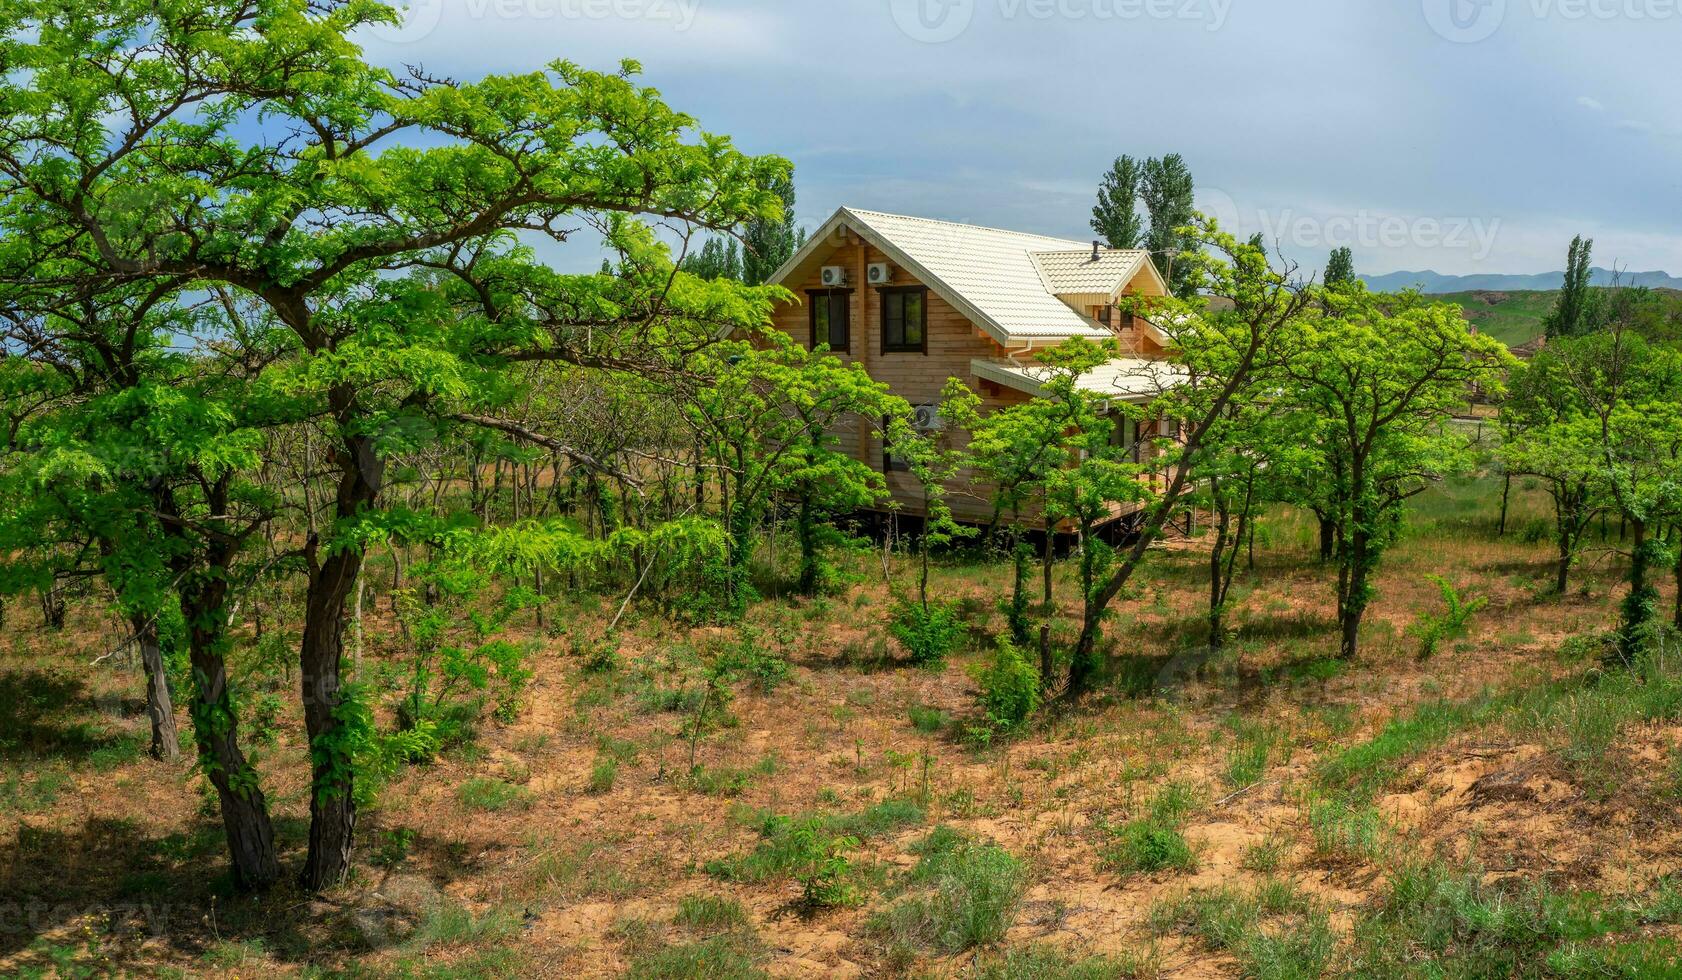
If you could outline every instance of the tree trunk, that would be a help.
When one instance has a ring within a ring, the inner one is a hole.
[[[1319,559],[1322,565],[1328,563],[1335,557],[1337,524],[1331,517],[1324,515],[1319,515]]]
[[[1219,650],[1223,644],[1224,634],[1223,613],[1225,600],[1224,577],[1224,558],[1230,521],[1229,509],[1221,495],[1220,482],[1211,478],[1210,487],[1213,502],[1211,523],[1214,533],[1210,554],[1209,611],[1209,647],[1214,650]]]
[[[206,580],[184,583],[182,605],[188,626],[189,652],[194,678],[194,734],[201,767],[217,792],[236,886],[246,891],[266,891],[279,879],[280,871],[274,847],[273,827],[258,777],[238,745],[238,716],[229,690],[225,662],[227,610],[225,580],[205,576]]]
[[[800,550],[800,566],[797,590],[803,595],[810,596],[816,592],[819,582],[819,563],[816,520],[813,510],[811,496],[808,492],[800,497],[797,518],[797,533]]]
[[[147,685],[147,710],[152,732],[150,753],[155,759],[175,762],[180,756],[179,738],[165,662],[161,649],[155,617],[135,613],[131,618],[131,624],[140,653]]]
[[[356,817],[353,762],[346,725],[341,715],[344,632],[348,604],[357,587],[365,550],[360,544],[349,544],[334,551],[312,569],[306,600],[304,630],[300,650],[300,672],[312,766],[310,846],[300,884],[310,892],[342,884],[351,867]],[[378,456],[371,437],[347,434],[338,455],[340,478],[334,518],[343,524],[373,507],[383,481],[384,461]],[[349,430],[349,409],[341,402],[340,424]]]
[[[1634,534],[1629,573],[1629,592],[1623,603],[1618,652],[1622,658],[1625,666],[1633,665],[1641,653],[1646,631],[1657,610],[1658,590],[1649,580],[1648,574],[1659,545],[1649,538],[1647,524],[1644,519],[1630,519],[1626,521]]]
[[[1498,536],[1504,537],[1507,531],[1510,498],[1511,474],[1504,474],[1503,487],[1500,510]]]

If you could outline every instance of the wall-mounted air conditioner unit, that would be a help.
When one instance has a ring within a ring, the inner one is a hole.
[[[847,280],[846,268],[842,266],[823,266],[821,272],[821,281],[825,287],[837,287],[845,285]]]
[[[886,285],[892,281],[893,269],[889,263],[870,263],[867,268],[867,275],[870,285]]]
[[[924,432],[939,431],[944,428],[944,423],[941,417],[938,405],[917,405],[913,412],[913,425],[916,430]]]

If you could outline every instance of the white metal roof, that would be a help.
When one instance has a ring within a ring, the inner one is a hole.
[[[1152,400],[1182,382],[1186,376],[1183,368],[1169,361],[1134,358],[1117,358],[1082,376],[1078,384],[1081,389],[1099,396],[1127,402],[1142,402]],[[972,372],[977,376],[1036,397],[1041,394],[1043,384],[1053,376],[1052,368],[1037,363],[982,358],[971,361]]]
[[[1043,251],[1031,253],[1048,291],[1057,295],[1113,295],[1133,280],[1142,262],[1147,261],[1148,253],[1141,250],[1098,250],[1095,258],[1091,247],[1083,250]]]
[[[1041,255],[1048,255],[1060,282],[1067,264],[1060,256],[1078,253],[1090,261],[1092,246],[1076,241],[937,220],[842,207],[771,279],[774,284],[805,279],[814,260],[834,244],[839,227],[848,227],[872,244],[1006,346],[1079,337],[1097,339],[1113,336],[1112,332],[1071,308],[1052,291],[1056,284],[1043,275]],[[1107,252],[1101,279],[1126,267],[1156,276],[1150,262],[1140,262],[1143,252]]]

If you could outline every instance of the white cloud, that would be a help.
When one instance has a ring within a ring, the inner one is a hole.
[[[1594,98],[1587,96],[1580,96],[1576,101],[1577,105],[1596,112],[1603,112],[1605,108],[1604,104]]]

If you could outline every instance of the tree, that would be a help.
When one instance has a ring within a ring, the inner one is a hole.
[[[1210,513],[1209,596],[1209,645],[1213,649],[1224,647],[1227,631],[1224,617],[1229,607],[1240,556],[1253,539],[1256,519],[1265,503],[1289,493],[1284,488],[1300,484],[1296,476],[1317,468],[1306,421],[1299,414],[1280,411],[1270,393],[1259,386],[1245,389],[1231,404],[1226,415],[1209,428],[1206,452],[1195,461],[1196,498]]]
[[[1545,347],[1530,363],[1514,369],[1509,396],[1502,406],[1502,419],[1511,431],[1499,453],[1508,475],[1526,475],[1539,479],[1554,505],[1554,538],[1557,550],[1555,589],[1560,595],[1568,591],[1570,571],[1576,563],[1586,531],[1607,504],[1599,436],[1594,427],[1583,425],[1587,412],[1573,379],[1585,375],[1580,363],[1592,354],[1593,341],[1565,337]]]
[[[1597,295],[1592,285],[1592,262],[1593,240],[1578,236],[1573,239],[1568,251],[1568,261],[1563,284],[1553,309],[1544,320],[1545,335],[1549,340],[1579,335],[1595,329]]]
[[[1346,246],[1333,249],[1323,275],[1324,285],[1329,288],[1350,284],[1356,281],[1352,249]]]
[[[1102,178],[1091,220],[1092,229],[1111,249],[1135,249],[1145,247],[1146,227],[1138,206],[1143,184],[1143,172],[1138,162],[1130,156],[1123,155],[1118,157]]]
[[[1187,300],[1195,295],[1199,284],[1197,276],[1198,265],[1190,255],[1201,245],[1192,225],[1196,216],[1194,179],[1180,154],[1170,154],[1161,158],[1147,160],[1142,169],[1141,198],[1150,219],[1150,229],[1145,243],[1174,296]]]
[[[731,237],[710,237],[704,243],[700,251],[685,257],[679,266],[682,270],[698,278],[709,280],[724,279],[738,281],[744,281],[743,264],[737,241]]]
[[[869,420],[903,412],[904,401],[888,395],[886,386],[871,380],[860,365],[831,356],[826,348],[808,350],[778,331],[755,331],[709,350],[693,359],[694,380],[684,403],[685,416],[700,442],[706,459],[723,481],[721,505],[730,541],[729,558],[720,584],[727,613],[738,614],[750,599],[749,564],[755,542],[755,530],[778,492],[794,493],[804,511],[801,535],[803,578],[817,563],[816,512],[862,506],[875,500],[884,488],[879,474],[861,462],[834,449],[834,429],[861,416]]]
[[[1330,503],[1337,532],[1337,608],[1342,658],[1356,656],[1362,618],[1373,597],[1371,577],[1400,530],[1403,504],[1443,475],[1469,464],[1469,442],[1449,428],[1449,421],[1474,388],[1499,392],[1501,376],[1514,360],[1500,341],[1472,332],[1456,306],[1428,303],[1416,294],[1374,295],[1357,286],[1324,294],[1321,315],[1306,321],[1293,350],[1281,365],[1292,409],[1309,413],[1316,420],[1324,467],[1339,495]]]
[[[71,0],[32,0],[0,47],[0,57],[13,70],[0,90],[0,192],[25,222],[6,231],[38,236],[48,257],[94,289],[117,282],[174,282],[179,289],[222,286],[262,305],[295,339],[299,361],[285,371],[318,405],[337,485],[323,533],[305,543],[307,595],[299,664],[312,763],[310,847],[302,882],[314,890],[341,881],[349,869],[355,825],[354,754],[364,713],[343,681],[344,627],[368,546],[385,536],[381,499],[389,455],[482,401],[479,391],[506,397],[506,386],[486,382],[509,364],[554,359],[598,366],[631,363],[627,350],[663,348],[659,359],[674,364],[721,329],[763,321],[769,294],[735,297],[736,287],[681,278],[619,215],[652,215],[677,224],[722,230],[779,214],[771,184],[789,173],[786,161],[745,156],[633,82],[634,62],[609,75],[558,62],[543,72],[464,83],[395,75],[367,64],[345,36],[392,11],[371,3],[217,0],[180,7],[128,0],[93,7]],[[224,609],[244,540],[219,532],[173,554],[195,667],[207,675],[209,704],[223,697],[217,658],[226,645]],[[643,271],[609,278],[555,276],[507,239],[518,232],[565,240],[581,221],[641,255]],[[238,472],[255,458],[218,459],[194,505],[218,516],[238,513]],[[257,833],[238,799],[223,795],[231,840]],[[178,501],[156,500],[153,507],[180,529],[197,525]],[[241,882],[260,888],[273,879],[268,863],[256,858]],[[258,116],[288,138],[263,138],[245,125]]]
[[[791,176],[773,182],[771,188],[782,201],[781,215],[774,219],[752,219],[744,227],[740,278],[749,285],[763,285],[786,262],[805,241],[804,230],[796,230],[795,217],[796,193]]]
[[[1584,410],[1581,417],[1568,423],[1566,436],[1598,454],[1599,480],[1616,509],[1632,529],[1627,593],[1622,603],[1618,653],[1625,665],[1632,664],[1648,648],[1657,614],[1658,590],[1650,575],[1668,556],[1660,531],[1682,522],[1682,354],[1650,345],[1625,322],[1617,321],[1608,330],[1583,338],[1566,348],[1559,362]],[[1682,561],[1676,561],[1678,584],[1682,586]],[[1679,600],[1677,622],[1682,625],[1682,604]]]
[[[1133,542],[1095,568],[1071,662],[1067,692],[1072,698],[1086,693],[1098,669],[1097,642],[1110,605],[1129,582],[1171,517],[1183,510],[1211,428],[1228,413],[1232,404],[1264,379],[1284,358],[1296,323],[1313,300],[1289,269],[1273,270],[1263,249],[1239,242],[1207,220],[1197,226],[1197,247],[1190,252],[1193,279],[1206,283],[1209,295],[1224,300],[1218,308],[1204,299],[1171,300],[1147,311],[1167,335],[1178,362],[1157,380],[1163,394],[1149,414],[1178,420],[1179,438],[1162,442],[1151,467],[1163,471],[1159,486],[1149,489]],[[1112,465],[1124,465],[1121,449],[1105,450],[1093,445]],[[1136,491],[1116,483],[1110,492],[1131,501]]]

